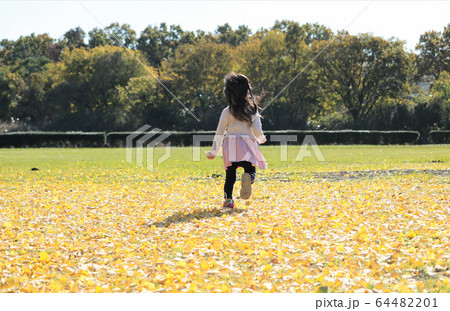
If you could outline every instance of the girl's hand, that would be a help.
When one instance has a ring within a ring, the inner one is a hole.
[[[207,158],[212,160],[213,159],[216,157],[211,153],[213,152],[209,151],[207,154]]]

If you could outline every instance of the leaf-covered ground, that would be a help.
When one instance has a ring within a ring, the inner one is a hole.
[[[236,200],[236,209],[227,213],[220,210],[224,174],[221,167],[221,160],[194,162],[186,160],[188,149],[177,149],[170,161],[151,172],[124,162],[124,149],[75,150],[0,150],[0,292],[317,292],[450,292],[449,170],[448,165],[450,147],[441,147],[407,159],[393,147],[384,147],[384,155],[368,160],[364,153],[370,154],[370,148],[353,147],[354,155],[345,159],[339,147],[324,148],[323,153],[328,162],[319,163],[312,159],[304,162],[281,162],[276,160],[277,150],[263,149],[270,166],[267,171],[259,171],[252,198],[248,201]],[[400,155],[388,158],[386,151]],[[239,194],[239,179],[234,193]]]

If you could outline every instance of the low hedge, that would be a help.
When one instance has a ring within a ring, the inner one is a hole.
[[[291,130],[293,131],[286,130],[288,131],[265,131],[266,136],[275,135],[297,135],[297,141],[287,143],[290,144],[301,144],[303,141],[306,135],[312,135],[317,143],[318,145],[337,144],[361,144],[376,145],[399,144],[412,144],[416,143],[420,135],[420,133],[416,131],[387,131],[365,130],[350,130],[328,131],[299,131]],[[268,144],[280,144],[276,141],[272,141],[269,139]]]
[[[106,134],[102,132],[16,132],[12,133],[0,133],[0,147],[100,147],[106,145],[112,147],[126,147],[126,137],[132,134],[137,134],[133,138],[133,145],[148,132],[113,132]],[[416,143],[419,137],[419,133],[415,131],[355,131],[351,130],[335,131],[303,131],[288,130],[284,131],[264,131],[268,139],[267,145],[278,145],[280,143],[274,135],[288,135],[292,138],[296,137],[296,141],[289,141],[288,144],[301,144],[306,135],[312,135],[319,145],[332,144],[371,144],[375,145],[384,144],[412,144]],[[213,136],[215,132],[211,131],[173,132],[165,131],[148,138],[144,146],[158,138],[164,143],[170,142],[172,146],[193,146],[193,135],[208,135]],[[434,143],[449,143],[450,131],[434,131],[430,134]],[[201,146],[210,146],[212,139],[200,142]],[[162,135],[168,135],[164,140]]]
[[[312,135],[318,144],[371,144],[375,145],[384,144],[413,144],[417,142],[420,134],[416,131],[360,131],[347,130],[337,131],[303,131],[288,130],[284,131],[265,131],[265,134],[268,139],[267,145],[276,145],[281,143],[272,135],[285,135],[296,136],[296,141],[291,141],[287,144],[301,144],[306,135]],[[193,146],[193,135],[214,135],[215,131],[179,132],[174,132],[166,131],[156,135],[148,139],[147,143],[154,141],[154,139],[164,133],[170,135],[162,142],[170,142],[172,146]],[[126,137],[132,134],[137,134],[133,139],[133,146],[136,146],[136,141],[143,137],[147,133],[143,132],[139,133],[133,132],[114,132],[106,134],[106,142],[109,147],[126,147]],[[211,145],[211,141],[205,141],[200,143],[203,147]]]
[[[440,131],[430,131],[430,139],[432,143],[437,144],[450,144],[450,130],[442,130]]]
[[[193,146],[193,135],[214,135],[216,131],[195,131],[187,132],[165,131],[161,131],[161,132],[150,138],[142,145],[145,146],[154,141],[158,137],[163,134],[168,134],[171,135],[162,141],[165,143],[170,142],[172,146]],[[146,134],[149,132],[111,132],[106,134],[106,144],[110,147],[126,147],[126,138],[130,135],[134,134],[137,136],[133,138],[133,146],[136,146],[136,142]],[[212,142],[208,141],[206,142],[201,142],[200,146],[210,146]]]
[[[0,133],[0,147],[13,147],[17,148],[36,147],[101,147],[105,145],[105,132],[13,132],[11,133]]]

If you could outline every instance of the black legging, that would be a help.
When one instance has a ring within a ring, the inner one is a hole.
[[[244,168],[245,173],[249,173],[251,177],[251,181],[253,182],[256,176],[256,170],[252,163],[247,161],[242,161],[238,162],[232,162],[232,165],[227,167],[226,172],[226,178],[224,188],[225,195],[225,199],[232,199],[233,188],[236,180],[236,170],[239,166],[240,167]]]

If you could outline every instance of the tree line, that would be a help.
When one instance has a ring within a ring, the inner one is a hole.
[[[345,31],[335,32],[323,25],[284,20],[276,21],[270,29],[261,28],[254,33],[244,24],[233,30],[229,24],[220,25],[214,32],[186,31],[176,25],[149,26],[138,35],[129,25],[114,23],[102,29],[94,28],[86,34],[80,27],[68,30],[59,40],[44,34],[23,36],[16,40],[0,40],[0,131],[32,130],[60,130],[105,131],[134,130],[145,124],[167,130],[211,130],[215,128],[220,112],[225,106],[222,92],[224,75],[231,70],[243,73],[249,77],[257,93],[265,93],[263,120],[265,129],[348,129],[411,130],[450,129],[450,23],[441,31],[429,31],[421,35],[415,53],[407,51],[404,42],[396,39],[386,39],[369,34],[352,35]],[[198,119],[191,117],[190,110]]]

